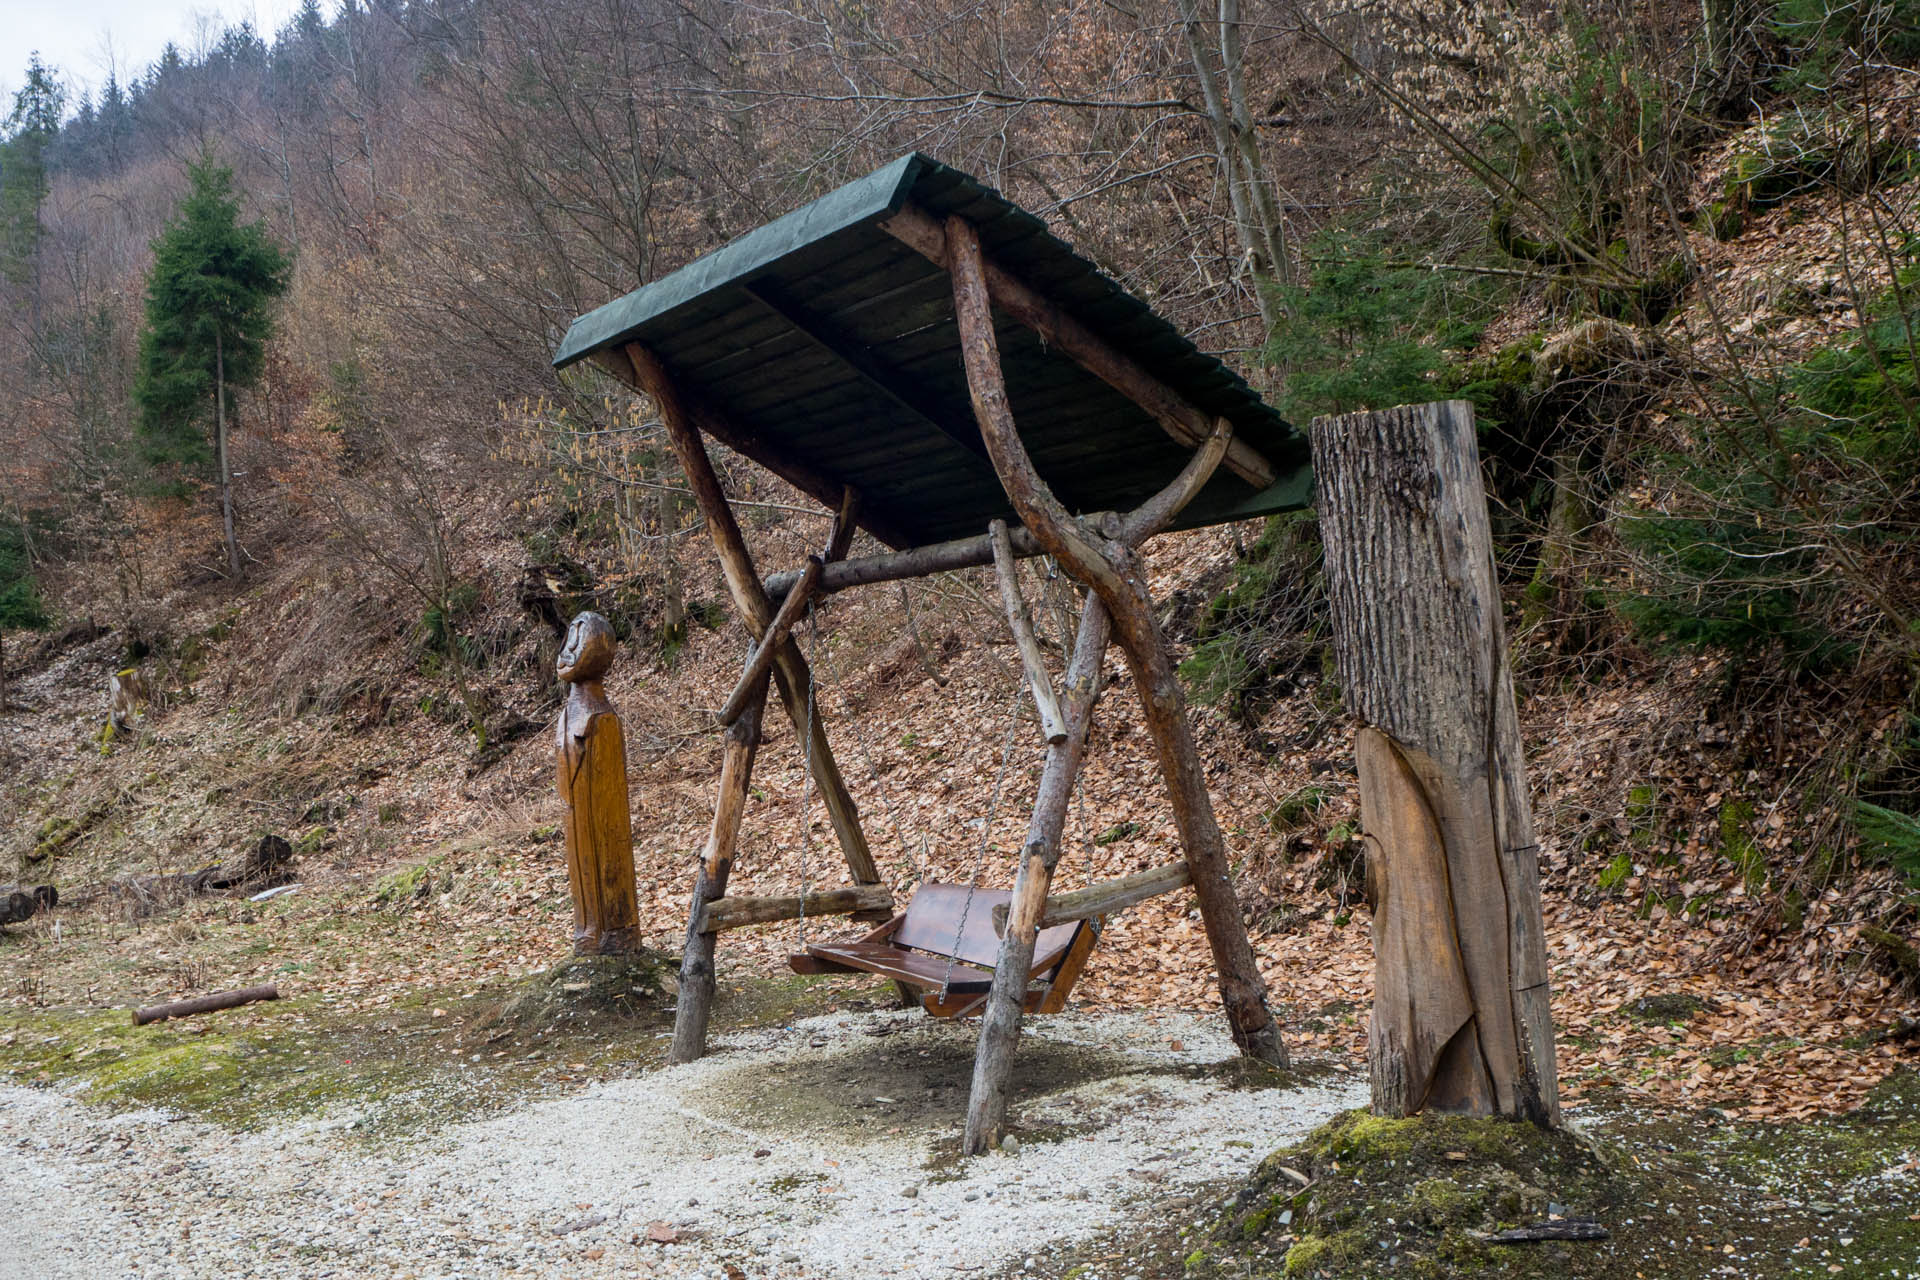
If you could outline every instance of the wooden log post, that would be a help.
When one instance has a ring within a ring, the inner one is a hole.
[[[576,954],[622,954],[638,947],[637,903],[624,737],[619,718],[603,689],[602,679],[613,661],[615,643],[610,624],[597,613],[583,612],[573,619],[556,669],[570,689],[556,726],[556,758],[570,890],[573,904],[573,946]]]
[[[1356,749],[1374,914],[1375,992],[1369,1047],[1374,1111],[1395,1117],[1430,1110],[1525,1118],[1546,1126],[1559,1123],[1559,1110],[1538,862],[1471,404],[1456,401],[1317,419],[1311,431],[1338,671],[1345,699],[1359,726]]]
[[[1143,567],[1132,546],[1070,515],[1036,471],[1014,424],[999,360],[985,259],[974,226],[958,216],[947,219],[943,238],[971,398],[990,456],[1021,522],[1101,603],[1135,681],[1192,877],[1233,1038],[1243,1053],[1284,1067],[1287,1058],[1229,876],[1229,864],[1185,710],[1184,695],[1152,610]],[[1003,1122],[1011,1047],[1003,1053],[987,1037],[997,1010],[1006,1009],[1017,1038],[1016,980],[1023,989],[1028,973],[1018,954],[1028,915],[1010,911],[979,1052],[963,1150],[975,1154],[991,1144]],[[1214,421],[1192,439],[1202,452],[1166,489],[1112,529],[1140,541],[1164,526],[1199,488],[1207,472],[1231,453],[1230,431]],[[1047,892],[1043,881],[1029,912],[1036,927]],[[1034,318],[1058,329],[1065,317],[1042,315]],[[1023,856],[1022,875],[1033,860]]]
[[[717,933],[703,926],[711,904],[724,896],[733,863],[755,756],[759,745],[768,678],[763,672],[738,715],[728,726],[723,737],[723,758],[716,806],[691,901],[679,981],[674,1031],[667,1062],[677,1065],[695,1061],[704,1055],[705,1040],[717,989],[715,962]]]
[[[981,1154],[1000,1142],[1005,1122],[1013,1052],[1017,1046],[1039,924],[1058,860],[1068,803],[1085,757],[1086,740],[1099,690],[1103,659],[1109,642],[1110,626],[1105,606],[1097,595],[1088,595],[1066,674],[1062,708],[1063,736],[1048,745],[1026,841],[1023,846],[980,1031],[963,1140],[964,1154]]]
[[[625,349],[637,384],[654,400],[671,443],[705,519],[735,605],[757,642],[767,635],[776,612],[755,567],[693,420],[664,364],[644,346],[632,343]],[[811,735],[803,750],[856,884],[880,883],[880,876],[858,817],[858,811],[834,757],[818,707],[812,708],[812,673],[791,636],[774,651],[774,677],[783,706],[800,735]],[[837,541],[845,542],[854,533],[850,510],[847,519],[836,523]],[[845,488],[837,496],[846,509]]]

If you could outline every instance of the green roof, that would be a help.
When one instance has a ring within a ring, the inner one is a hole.
[[[1183,515],[1188,528],[1301,507],[1312,500],[1306,440],[1218,359],[1200,352],[1177,330],[1049,232],[1042,221],[966,174],[916,152],[858,179],[577,320],[554,355],[557,368],[636,341],[647,345],[683,384],[781,454],[858,490],[865,510],[909,542],[928,543],[981,533],[992,518],[1014,519],[973,420],[947,273],[878,225],[910,203],[939,218],[958,213],[976,224],[986,253],[1211,416],[1227,416],[1239,438],[1268,457],[1280,478],[1263,492],[1222,468]],[[1166,484],[1192,455],[1142,409],[1016,321],[996,312],[996,330],[1014,419],[1039,472],[1071,510],[1129,510]]]

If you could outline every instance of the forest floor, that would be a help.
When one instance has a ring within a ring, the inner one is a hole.
[[[1145,903],[1111,922],[1066,1016],[1037,1023],[1021,1060],[1035,1091],[1016,1110],[1026,1148],[958,1171],[944,1157],[958,1120],[970,1032],[878,1010],[874,989],[787,975],[794,925],[728,933],[720,952],[727,1051],[689,1072],[657,1070],[666,1024],[655,1000],[531,1026],[508,1008],[565,960],[570,915],[546,732],[534,730],[482,761],[431,681],[417,677],[380,705],[330,716],[266,714],[245,685],[279,660],[299,611],[337,606],[265,571],[241,599],[182,591],[159,698],[132,734],[101,744],[99,691],[122,660],[119,637],[44,644],[18,679],[5,742],[16,817],[2,833],[20,879],[57,882],[61,907],[0,933],[0,1152],[53,1276],[78,1255],[138,1258],[133,1274],[504,1274],[509,1263],[539,1275],[663,1273],[877,1275],[925,1255],[929,1274],[1007,1274],[1176,1275],[1223,1221],[1256,1246],[1245,1267],[1277,1270],[1274,1226],[1246,1238],[1239,1196],[1262,1185],[1257,1160],[1360,1100],[1371,970],[1366,907],[1351,868],[1356,800],[1341,720],[1303,689],[1250,725],[1198,711],[1200,742],[1277,1014],[1310,1079],[1252,1088],[1227,1080],[1204,933],[1184,894]],[[1791,877],[1800,837],[1784,780],[1743,766],[1714,692],[1725,683],[1711,660],[1646,660],[1571,678],[1522,671],[1522,714],[1537,795],[1563,1097],[1575,1122],[1704,1153],[1740,1134],[1825,1134],[1920,1059],[1911,1000],[1857,942],[1893,888],[1879,871],[1810,888],[1797,923],[1783,924],[1753,875]],[[1018,672],[994,604],[962,574],[917,597],[918,645],[887,596],[839,598],[807,646],[823,675],[821,705],[896,901],[923,879],[1005,885],[1037,780],[1037,733],[1017,713]],[[691,858],[706,833],[717,744],[704,711],[723,700],[745,638],[732,623],[695,632],[673,661],[625,650],[608,688],[627,720],[643,940],[671,963],[683,929]],[[1067,888],[1166,862],[1176,846],[1118,661],[1111,663],[1062,877]],[[816,795],[808,807],[790,727],[772,715],[748,809],[735,892],[825,887],[846,877]],[[294,890],[262,902],[240,896],[145,904],[116,889],[125,876],[190,871],[242,851],[267,830],[294,844]],[[1178,607],[1216,592],[1235,555],[1231,530],[1171,537],[1155,555],[1156,593]],[[270,980],[283,1000],[136,1030],[128,1007]],[[1911,1149],[1878,1144],[1851,1156],[1894,1222],[1913,1212]],[[1699,1204],[1843,1202],[1748,1178],[1734,1161],[1698,1173]],[[538,727],[554,706],[531,638],[509,707]],[[770,565],[799,553],[765,530]],[[799,1098],[819,1113],[785,1115],[773,1100]],[[726,1078],[734,1101],[693,1096]]]

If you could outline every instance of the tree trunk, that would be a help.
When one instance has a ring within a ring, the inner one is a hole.
[[[1356,748],[1374,902],[1375,999],[1368,1047],[1376,1112],[1403,1116],[1427,1109],[1517,1117],[1557,1125],[1559,1112],[1537,857],[1471,405],[1454,402],[1316,419],[1311,432],[1340,687],[1360,727]]]
[[[258,1001],[272,1001],[280,998],[276,987],[272,985],[262,985],[195,997],[176,1002],[137,1009],[132,1013],[132,1024],[136,1026],[145,1025],[156,1021],[231,1008]]]
[[[231,577],[237,579],[241,576],[242,568],[235,535],[227,421],[224,388],[224,354],[222,338],[216,327],[216,436],[217,460],[224,535]]]

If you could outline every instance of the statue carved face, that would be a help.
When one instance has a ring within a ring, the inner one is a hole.
[[[615,650],[615,639],[610,625],[604,617],[592,611],[586,611],[577,615],[571,623],[564,646],[557,659],[556,667],[560,680],[575,683],[600,679],[611,666]]]

